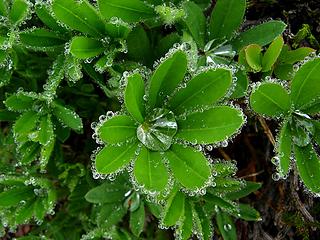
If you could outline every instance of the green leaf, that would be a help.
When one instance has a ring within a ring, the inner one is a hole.
[[[63,36],[54,32],[44,29],[37,28],[30,31],[28,31],[20,32],[20,39],[22,43],[24,46],[33,48],[36,50],[40,49],[45,50],[49,48],[52,48],[62,46],[65,44],[66,40]]]
[[[61,26],[52,15],[52,12],[51,5],[44,3],[40,2],[42,3],[39,3],[35,4],[35,11],[39,19],[47,26],[53,30],[60,32],[66,32],[67,30],[67,29]]]
[[[206,30],[206,19],[200,7],[196,4],[193,2],[189,1],[183,3],[183,8],[185,12],[185,16],[184,21],[186,23],[187,27],[193,38],[199,47],[203,49],[205,44]]]
[[[192,207],[189,201],[187,199],[185,202],[184,212],[184,216],[182,220],[182,224],[178,226],[177,232],[179,239],[184,240],[188,240],[192,234],[193,222]]]
[[[168,172],[163,162],[160,152],[155,152],[151,151],[144,147],[143,147],[138,157],[135,162],[134,167],[134,175],[138,183],[143,186],[147,189],[151,191],[160,191],[164,190],[168,182],[169,177]]]
[[[187,86],[179,91],[170,99],[169,104],[171,110],[177,114],[181,114],[192,108],[200,108],[204,106],[211,105],[223,97],[224,97],[229,87],[231,86],[232,80],[231,71],[224,69],[211,69],[196,76],[187,83]]]
[[[52,4],[52,8],[55,16],[58,20],[65,24],[69,27],[73,29],[92,36],[97,36],[104,37],[105,27],[104,23],[94,7],[85,0],[80,1],[70,0],[54,0]]]
[[[179,191],[175,191],[174,193],[170,195],[169,199],[167,201],[164,211],[163,220],[163,224],[168,227],[173,226],[179,221],[182,216],[183,218],[184,212],[185,198],[184,194]]]
[[[246,71],[238,70],[235,75],[237,78],[236,84],[234,88],[234,92],[232,94],[230,98],[240,98],[245,96],[248,88],[249,82],[249,80]]]
[[[81,118],[73,111],[61,105],[56,102],[54,102],[52,108],[53,106],[53,112],[54,114],[57,118],[63,125],[71,128],[76,131],[82,131],[83,127]]]
[[[43,199],[41,198],[37,198],[37,200],[35,200],[33,210],[33,214],[37,220],[41,220],[45,217],[47,209],[46,208],[43,202]]]
[[[9,18],[12,24],[18,25],[19,24],[25,20],[29,12],[29,5],[27,1],[25,0],[14,0],[9,13]]]
[[[279,61],[282,63],[289,64],[293,64],[297,62],[301,61],[311,53],[315,51],[314,49],[306,47],[302,47],[294,50],[289,50],[287,46],[288,45],[284,45],[284,48],[287,47],[287,49],[286,51],[282,51],[279,57]]]
[[[235,212],[237,211],[236,207],[237,206],[230,201],[225,200],[227,199],[222,198],[210,193],[207,193],[204,197],[205,201],[214,204],[216,206],[218,206],[224,210],[230,212]]]
[[[145,110],[144,101],[143,97],[145,93],[144,88],[145,90],[144,81],[141,75],[137,73],[133,75],[132,75],[127,78],[127,85],[125,91],[125,105],[128,111],[134,119],[141,123],[143,123],[145,115]]]
[[[253,208],[248,204],[244,204],[240,203],[239,206],[239,214],[236,215],[236,217],[238,217],[247,221],[260,221],[262,220],[259,212]]]
[[[119,115],[113,117],[105,122],[98,130],[99,137],[105,142],[108,143],[114,144],[126,141],[135,136],[136,136],[136,131],[137,127],[131,117],[124,115]]]
[[[12,111],[21,111],[30,110],[32,107],[36,99],[36,97],[26,93],[21,92],[12,95],[5,100],[5,102],[4,102],[7,108]]]
[[[273,20],[268,22],[267,22],[254,27],[242,33],[241,33],[233,40],[230,43],[236,51],[238,51],[244,47],[251,44],[257,44],[261,46],[264,46],[271,42],[277,37],[282,34],[286,27],[286,24],[281,21],[277,21]]]
[[[245,48],[245,54],[246,60],[248,64],[253,70],[257,72],[261,71],[262,67],[261,65],[262,63],[262,52],[261,54],[262,49],[261,46],[260,46],[256,44],[251,44]]]
[[[39,141],[39,143],[43,145],[47,145],[49,142],[53,140],[54,136],[54,130],[53,125],[51,119],[51,115],[43,115],[40,119],[39,131],[38,135]]]
[[[279,36],[272,42],[266,51],[262,59],[262,71],[265,72],[269,71],[273,68],[272,67],[276,62],[281,52],[284,42],[282,36]]]
[[[261,188],[262,184],[262,183],[253,182],[249,181],[246,181],[246,183],[245,187],[244,187],[238,191],[235,192],[231,192],[226,194],[225,197],[230,200],[237,200],[241,198],[245,197],[251,193],[252,193]]]
[[[16,120],[19,115],[16,113],[10,111],[4,110],[1,109],[0,112],[0,121],[12,121]]]
[[[213,233],[210,218],[205,212],[203,208],[199,204],[195,204],[192,209],[193,210],[194,222],[195,228],[198,233],[200,237],[200,239],[212,239]]]
[[[85,198],[88,202],[93,203],[108,203],[121,202],[124,200],[126,192],[128,191],[128,188],[124,185],[119,183],[115,183],[105,182],[103,184],[92,189],[88,192],[86,193]]]
[[[293,78],[293,76],[292,76],[294,71],[293,70],[293,65],[291,64],[278,64],[280,65],[276,65],[274,69],[274,73],[276,76],[278,78],[282,80],[289,80]]]
[[[294,151],[296,159],[297,169],[298,167],[299,174],[303,182],[309,190],[315,193],[319,194],[320,192],[320,160],[311,144],[310,144],[305,147],[300,147],[296,145],[294,145]]]
[[[135,236],[139,237],[142,232],[144,228],[145,220],[145,210],[143,202],[142,202],[137,210],[130,213],[130,221],[129,219],[130,228],[132,232]]]
[[[110,22],[106,23],[105,26],[106,33],[112,38],[126,39],[131,31],[131,26],[124,22],[118,21],[114,22],[116,23]]]
[[[235,32],[239,27],[242,24],[246,8],[246,0],[218,0],[212,12],[209,27],[210,35],[210,39],[230,39],[235,33]]]
[[[28,220],[33,216],[34,206],[35,201],[33,200],[28,200],[23,207],[18,210],[17,209],[16,218],[16,223],[18,224],[22,224],[26,222]]]
[[[20,201],[24,200],[28,200],[30,198],[34,196],[32,187],[28,187],[24,186],[22,187],[18,187],[7,190],[0,193],[0,207],[11,207],[17,205]]]
[[[219,211],[216,216],[217,224],[220,232],[223,237],[224,240],[237,240],[237,234],[235,225],[232,219],[228,214],[221,211]]]
[[[227,106],[219,106],[200,112],[195,112],[190,114],[186,116],[185,120],[178,120],[179,131],[176,135],[176,138],[186,140],[193,143],[204,144],[216,143],[225,140],[237,132],[240,128],[244,122],[244,117],[241,111],[237,109]]]
[[[313,124],[315,129],[315,133],[314,133],[313,137],[317,144],[320,146],[320,121],[314,121],[312,122]]]
[[[120,222],[122,218],[123,218],[127,211],[126,208],[123,207],[122,204],[104,204],[100,210],[99,214],[97,218],[98,224],[99,226],[105,228],[103,229],[108,229]]]
[[[24,135],[29,133],[35,128],[39,118],[39,116],[36,112],[32,111],[28,111],[20,116],[15,123],[13,129],[16,135]]]
[[[6,17],[8,13],[8,9],[7,2],[6,0],[0,0],[0,15],[4,17]]]
[[[301,109],[302,110],[307,108],[311,104],[319,98],[320,98],[320,86],[319,81],[320,77],[320,57],[304,64],[298,71],[295,75],[292,81],[291,88],[291,95],[292,101],[297,109]]]
[[[108,174],[113,173],[122,168],[126,165],[132,160],[133,160],[135,156],[135,152],[137,149],[137,143],[133,143],[129,145],[115,146],[109,145],[105,147],[98,153],[96,157],[95,164],[97,171],[102,174]]]
[[[76,57],[80,59],[85,59],[94,57],[104,52],[105,48],[102,43],[102,42],[99,41],[94,39],[81,36],[79,37],[74,37],[72,40],[70,47],[70,52]]]
[[[98,0],[98,3],[100,11],[104,18],[109,19],[113,17],[117,17],[127,22],[137,22],[155,17],[155,14],[153,9],[147,5],[142,1],[138,0]]]
[[[279,140],[278,138],[279,144],[278,142],[277,152],[280,163],[279,164],[280,170],[280,174],[284,176],[284,175],[288,174],[289,169],[291,160],[292,142],[291,143],[292,137],[290,127],[288,123],[289,122],[285,122],[282,127],[279,134]]]
[[[23,164],[29,164],[33,161],[37,159],[37,156],[39,152],[40,146],[38,143],[29,141],[25,143],[19,148],[19,151],[21,154],[20,162]]]
[[[175,178],[186,188],[190,189],[194,189],[203,187],[204,185],[209,179],[211,173],[208,161],[202,153],[194,150],[193,148],[181,146],[182,145],[173,144],[170,150],[166,151],[165,155],[168,159],[169,165]]]
[[[263,83],[253,90],[250,96],[250,105],[254,111],[260,114],[263,114],[267,116],[274,117],[283,117],[284,114],[287,114],[290,109],[290,97],[287,91],[278,83],[273,83],[267,82]]]
[[[182,81],[187,70],[187,58],[185,53],[181,51],[177,51],[158,66],[151,78],[150,83],[149,95],[149,99],[148,103],[151,109],[155,107],[161,107],[165,99],[172,94],[175,89],[181,81]]]

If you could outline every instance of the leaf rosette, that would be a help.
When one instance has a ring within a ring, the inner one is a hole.
[[[229,69],[212,67],[204,69],[198,72],[190,79],[186,76],[188,69],[188,57],[182,44],[181,47],[171,50],[156,68],[149,78],[145,81],[145,75],[135,71],[130,74],[125,74],[124,78],[126,83],[124,89],[124,108],[118,114],[100,117],[100,123],[93,127],[99,143],[106,145],[94,155],[94,175],[112,178],[127,167],[131,174],[133,183],[148,193],[158,193],[165,192],[174,182],[187,191],[197,191],[213,183],[211,164],[203,153],[194,147],[209,144],[217,144],[230,138],[237,133],[246,120],[242,111],[234,106],[222,105],[221,101],[228,93],[232,85],[232,73]]]

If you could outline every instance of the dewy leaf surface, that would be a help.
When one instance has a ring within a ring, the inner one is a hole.
[[[165,207],[163,221],[164,225],[168,226],[172,226],[175,225],[184,214],[184,210],[185,198],[184,194],[179,191],[177,191],[171,195],[167,201],[167,203]]]
[[[127,22],[137,22],[155,17],[155,14],[153,9],[147,5],[142,1],[138,0],[98,0],[98,3],[100,11],[104,18],[109,19],[113,17],[121,18],[123,20]]]
[[[102,53],[105,49],[105,48],[101,42],[95,39],[94,39],[81,36],[79,37],[74,37],[72,40],[70,47],[70,52],[76,57],[80,59],[85,59],[94,57]]]
[[[250,98],[250,105],[255,112],[268,116],[273,117],[277,117],[282,116],[288,112],[290,108],[290,97],[287,91],[279,84],[266,82],[261,84],[261,85],[252,91]]]
[[[296,160],[296,162],[300,177],[301,177],[303,182],[307,187],[310,190],[315,193],[319,194],[320,192],[320,160],[316,153],[311,144],[310,144],[305,147],[299,147],[296,145],[294,145],[294,149]]]
[[[102,174],[110,174],[115,172],[120,169],[126,165],[132,160],[133,160],[135,155],[135,151],[137,150],[137,143],[131,143],[130,145],[126,145],[116,146],[109,145],[105,147],[98,153],[96,157],[95,164],[97,171]]]
[[[20,33],[20,39],[23,45],[29,47],[44,48],[62,46],[66,41],[61,35],[51,31],[44,29],[42,29],[38,28],[31,31],[27,31],[23,32]]]
[[[151,191],[162,191],[166,187],[169,178],[167,170],[163,162],[160,152],[156,152],[148,150],[147,148],[143,147],[138,157],[135,162],[134,167],[134,175],[138,183],[143,186],[147,189]]]
[[[161,107],[165,99],[166,98],[171,95],[174,90],[183,79],[185,74],[187,70],[187,58],[185,53],[181,51],[178,51],[175,53],[159,65],[152,76],[150,81],[149,98],[148,104],[151,109],[155,107]]]
[[[169,165],[172,171],[174,176],[181,185],[186,188],[193,189],[200,188],[204,186],[204,185],[209,179],[210,173],[211,175],[209,164],[207,160],[204,155],[200,152],[195,151],[192,147],[186,147],[176,144],[174,144],[165,154],[169,162]]]
[[[141,76],[140,74],[136,74],[129,76],[127,79],[128,82],[125,91],[125,104],[128,111],[134,119],[141,123],[144,121],[145,113],[145,108],[144,101],[143,97],[145,93],[144,89],[145,89],[144,81]]]
[[[55,102],[54,101],[53,108],[53,112],[54,114],[57,118],[63,125],[71,128],[77,131],[83,130],[82,129],[83,127],[81,118],[73,111]]]
[[[218,0],[212,12],[211,18],[209,23],[210,39],[230,39],[242,23],[246,7],[246,0]]]
[[[262,52],[261,54],[262,49],[261,46],[260,46],[256,44],[251,44],[245,48],[245,54],[246,60],[249,66],[255,71],[260,71],[262,68],[261,63],[262,65]]]
[[[226,93],[232,82],[232,77],[230,71],[225,69],[216,69],[218,70],[211,69],[196,76],[187,83],[187,86],[179,91],[170,99],[169,104],[171,110],[177,114],[181,114],[191,109],[196,107],[200,108],[204,106],[211,105],[223,97]]]
[[[292,81],[291,87],[291,91],[292,101],[297,109],[304,109],[309,107],[307,106],[311,104],[320,98],[320,58],[317,58],[304,64],[298,71],[295,75]]]
[[[218,106],[202,112],[196,112],[191,114],[187,116],[185,120],[178,120],[179,131],[176,135],[176,138],[186,140],[192,143],[201,143],[205,144],[216,143],[225,140],[234,134],[239,130],[242,125],[244,121],[244,117],[241,111],[237,109],[227,106]]]
[[[134,121],[131,117],[124,115],[118,115],[120,116],[115,116],[105,122],[98,130],[99,137],[105,142],[107,143],[114,144],[123,142],[135,136],[136,136],[136,132],[137,126],[136,126]]]
[[[270,71],[272,67],[276,62],[281,52],[284,42],[282,36],[279,36],[271,43],[264,55],[262,59],[262,70],[263,72]]]
[[[22,22],[27,17],[29,9],[29,5],[26,0],[14,0],[9,13],[9,17],[10,21],[14,24],[18,24]]]
[[[279,160],[280,172],[281,175],[285,175],[288,173],[290,165],[291,159],[292,143],[291,139],[292,139],[290,128],[287,122],[285,122],[280,131],[279,137],[279,141],[277,151]]]

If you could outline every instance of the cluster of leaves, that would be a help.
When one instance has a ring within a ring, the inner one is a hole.
[[[99,0],[93,3],[87,0],[36,0],[0,0],[0,83],[1,91],[0,120],[4,123],[1,134],[0,216],[4,235],[8,229],[14,232],[18,224],[35,224],[30,234],[21,239],[140,239],[168,239],[168,228],[174,229],[176,239],[188,239],[194,235],[200,239],[212,239],[214,224],[217,233],[225,239],[237,239],[234,217],[250,221],[261,220],[259,213],[249,205],[240,203],[239,199],[257,190],[262,185],[236,178],[236,162],[213,159],[211,155],[213,148],[226,146],[240,131],[246,121],[244,113],[234,102],[248,95],[249,77],[252,73],[267,79],[253,85],[250,97],[250,106],[257,113],[269,117],[283,120],[279,134],[275,160],[278,172],[273,178],[285,178],[289,172],[291,160],[295,159],[302,180],[310,191],[319,195],[320,162],[316,150],[319,141],[320,124],[316,117],[319,112],[319,56],[304,58],[315,51],[309,48],[289,49],[281,35],[286,26],[283,22],[271,20],[246,30],[240,29],[246,9],[246,0],[218,0],[213,7],[210,0],[183,1],[179,0]],[[91,138],[84,138],[92,121],[93,137],[99,146],[88,162],[88,152],[96,146]],[[70,144],[80,148],[76,150],[69,149]],[[275,82],[272,77],[280,78]]]

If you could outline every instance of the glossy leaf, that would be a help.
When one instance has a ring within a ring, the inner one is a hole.
[[[40,149],[40,145],[38,143],[29,141],[27,142],[26,142],[19,148],[19,152],[21,153],[20,163],[25,164],[29,164],[33,161],[36,160]]]
[[[231,98],[240,98],[246,95],[247,89],[248,89],[249,81],[248,77],[246,72],[244,71],[238,70],[235,75],[237,78],[236,84],[234,90],[234,91],[231,96]]]
[[[165,99],[172,94],[174,90],[183,79],[185,74],[187,70],[187,58],[185,53],[181,51],[178,51],[168,58],[158,66],[151,78],[150,83],[149,95],[149,99],[148,103],[151,109],[155,107],[161,107]]]
[[[128,111],[134,119],[141,123],[144,121],[145,114],[145,110],[144,101],[143,97],[145,93],[144,89],[145,89],[144,81],[141,76],[140,74],[134,74],[127,78],[127,85],[125,91],[125,104]]]
[[[245,54],[246,60],[249,66],[255,71],[261,71],[262,67],[262,52],[261,54],[262,49],[259,45],[255,44],[252,44],[245,48]]]
[[[166,226],[174,226],[180,219],[184,214],[185,197],[184,194],[179,191],[176,191],[170,196],[166,203],[165,210],[164,208],[163,224]]]
[[[169,162],[170,169],[171,169],[174,176],[181,185],[186,188],[191,189],[200,188],[204,186],[204,185],[209,179],[211,173],[208,161],[202,153],[196,151],[190,147],[185,147],[180,145],[174,144],[165,154]]]
[[[145,210],[143,202],[142,202],[137,210],[130,213],[130,221],[129,219],[130,228],[132,232],[135,236],[139,237],[142,232],[144,228],[145,220]]]
[[[31,187],[16,187],[18,188],[14,188],[1,192],[0,195],[0,206],[3,207],[9,207],[17,205],[20,201],[30,199],[33,195],[34,197],[33,190]]]
[[[35,203],[34,200],[29,200],[31,201],[27,201],[25,205],[23,205],[23,207],[17,211],[16,216],[16,221],[18,224],[22,224],[26,222],[28,220],[33,216],[34,204]]]
[[[253,208],[249,205],[248,204],[244,204],[240,203],[239,206],[239,214],[236,216],[247,221],[260,221],[262,220],[259,212]]]
[[[32,107],[36,99],[36,97],[31,95],[26,94],[21,92],[22,93],[17,93],[12,95],[5,100],[5,102],[4,102],[7,108],[13,111],[21,111],[30,110]]]
[[[284,31],[286,26],[282,21],[277,21],[273,20],[268,22],[267,22],[254,27],[246,31],[239,34],[235,39],[231,41],[231,45],[233,46],[236,51],[238,51],[244,47],[249,45],[252,44],[257,44],[261,46],[264,46],[271,42],[277,37]]]
[[[134,175],[136,179],[139,184],[144,186],[147,190],[154,191],[160,191],[164,190],[168,182],[169,177],[168,172],[163,162],[160,152],[155,152],[151,151],[144,147],[143,147],[138,157],[135,162],[134,167]]]
[[[193,226],[193,220],[192,207],[189,201],[187,200],[185,201],[184,212],[184,216],[182,222],[182,223],[177,230],[178,234],[179,237],[183,240],[188,240],[192,234]]]
[[[58,20],[65,24],[69,27],[73,29],[92,36],[99,36],[104,37],[105,27],[103,20],[100,17],[95,8],[90,4],[89,4],[87,0],[80,1],[70,0],[54,0],[52,4],[52,8],[55,16]]]
[[[195,204],[192,210],[193,210],[193,215],[195,216],[194,221],[195,228],[198,233],[199,234],[201,239],[212,239],[213,232],[212,229],[210,218],[199,204]]]
[[[40,123],[38,133],[39,142],[43,145],[47,145],[54,137],[54,128],[51,120],[51,116],[49,115],[45,115],[40,118]]]
[[[14,0],[9,13],[9,18],[12,23],[17,25],[18,24],[25,20],[29,12],[29,5],[27,1],[25,0]]]
[[[216,216],[216,218],[219,230],[222,235],[224,240],[236,240],[237,238],[236,228],[234,223],[232,219],[228,214],[221,211],[219,211]]]
[[[74,37],[72,40],[70,47],[70,52],[76,57],[80,59],[85,59],[94,57],[104,52],[105,48],[101,42],[97,40],[91,38],[83,37]]]
[[[276,83],[263,83],[254,89],[250,96],[250,105],[255,112],[268,116],[273,117],[277,117],[285,115],[289,111],[290,107],[290,98],[288,93],[280,84]]]
[[[27,31],[23,32],[20,33],[20,39],[23,45],[27,47],[35,48],[35,50],[41,49],[45,49],[50,48],[62,46],[64,45],[66,41],[61,35],[51,31],[49,31],[45,29],[38,28],[31,31]]]
[[[280,163],[279,162],[280,171],[281,175],[285,175],[288,173],[290,165],[291,160],[292,144],[292,137],[290,128],[287,122],[285,122],[280,131],[278,141],[279,141],[277,150],[278,156]]]
[[[300,48],[293,50],[289,50],[281,52],[279,59],[282,63],[291,64],[297,63],[297,62],[301,61],[311,53],[315,51],[314,49],[306,47],[300,47]]]
[[[169,103],[170,109],[177,114],[181,114],[193,108],[200,108],[206,106],[211,105],[223,97],[224,97],[228,89],[231,86],[232,78],[230,70],[220,69],[215,70],[211,69],[196,76],[187,83],[186,87],[177,92],[170,100]]]
[[[210,39],[230,39],[234,35],[236,31],[243,22],[244,15],[246,8],[246,0],[218,0],[212,12],[209,27],[210,35]]]
[[[320,58],[316,58],[316,59],[308,62],[303,65],[295,75],[292,81],[291,87],[291,91],[292,101],[297,109],[305,109],[316,100],[320,97],[320,86],[319,82],[320,70]]]
[[[36,126],[39,117],[37,113],[33,111],[28,111],[20,116],[18,120],[16,121],[13,129],[16,134],[21,135],[26,134],[32,131]]]
[[[282,37],[280,36],[279,36],[272,42],[266,51],[262,59],[262,71],[265,72],[270,71],[272,67],[276,62],[281,52],[284,42]]]
[[[54,114],[57,118],[63,125],[71,128],[76,131],[81,131],[83,127],[81,118],[73,111],[61,105],[56,102],[54,102],[53,105],[53,112]]]
[[[41,3],[37,3],[39,4],[35,4],[35,12],[40,20],[47,26],[53,30],[56,31],[62,32],[66,32],[67,31],[66,28],[62,27],[56,20],[52,15],[51,6],[47,5],[49,4]]]
[[[178,120],[179,131],[175,137],[181,139],[194,143],[202,143],[206,144],[215,143],[225,140],[237,132],[240,128],[244,122],[244,117],[240,110],[227,106],[218,106],[202,112],[195,112],[190,114],[183,120]]]
[[[305,147],[300,147],[296,145],[294,145],[294,151],[296,159],[296,163],[298,170],[300,176],[303,182],[309,190],[315,193],[320,193],[320,184],[319,186],[320,178],[320,160],[316,153],[311,144],[310,144]]]
[[[262,184],[262,183],[247,181],[246,180],[246,185],[240,190],[235,192],[231,192],[226,194],[225,197],[230,200],[236,200],[245,197],[251,193],[254,192],[260,188],[261,188]]]
[[[119,115],[113,117],[105,122],[100,128],[99,126],[98,132],[100,139],[107,143],[115,144],[117,143],[124,142],[135,136],[136,136],[136,132],[137,126],[135,126],[135,122],[128,116],[123,115]]]
[[[122,168],[126,165],[132,160],[133,160],[135,156],[135,152],[137,149],[137,144],[135,143],[133,144],[127,145],[115,146],[109,145],[103,148],[96,156],[95,165],[98,172],[102,174],[109,174],[113,173]]]

